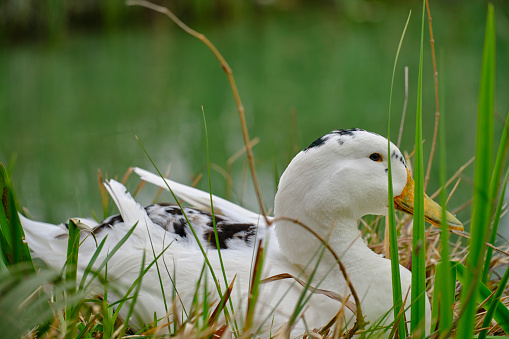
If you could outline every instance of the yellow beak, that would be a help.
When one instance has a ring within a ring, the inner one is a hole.
[[[409,170],[407,168],[407,182],[405,187],[400,195],[394,198],[394,203],[396,209],[413,215],[414,209],[414,181],[410,174]],[[425,194],[424,197],[424,206],[425,220],[429,223],[441,228],[442,220],[442,207]],[[454,216],[450,212],[446,211],[446,225],[450,229],[463,231],[463,224]]]

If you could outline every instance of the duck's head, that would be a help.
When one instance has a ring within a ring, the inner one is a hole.
[[[328,229],[333,225],[357,220],[366,214],[383,215],[388,214],[388,160],[391,156],[394,203],[396,208],[408,213],[413,213],[413,181],[403,156],[398,148],[391,143],[389,153],[387,139],[377,134],[359,129],[336,130],[316,140],[293,159],[282,176],[275,202],[275,217],[291,217],[316,228],[319,224]],[[427,221],[440,227],[442,215],[441,207],[425,195],[425,213]],[[449,228],[462,229],[462,224],[452,214],[446,212],[446,221]]]

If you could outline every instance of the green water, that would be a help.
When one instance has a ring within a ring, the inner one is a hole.
[[[227,159],[243,146],[238,115],[227,79],[217,61],[206,47],[168,22],[160,20],[148,27],[109,32],[71,32],[60,44],[51,46],[29,42],[2,48],[0,70],[0,161],[9,162],[13,155],[17,156],[12,177],[20,200],[36,219],[57,222],[75,215],[89,216],[91,208],[101,215],[97,173],[99,167],[107,177],[121,176],[130,165],[153,169],[136,140],[137,135],[163,173],[171,162],[171,178],[189,184],[196,175],[206,172],[206,150],[202,106],[207,120],[211,162],[225,169]],[[401,54],[394,91],[392,118],[393,142],[397,137],[404,97],[403,66],[410,66],[410,93],[402,149],[413,150],[416,80],[420,33],[420,5],[413,7],[382,7],[375,22],[358,22],[323,8],[260,14],[244,20],[198,26],[221,51],[232,67],[245,108],[250,136],[261,138],[254,150],[262,183],[265,204],[270,208],[275,190],[275,163],[280,174],[295,152],[296,146],[302,148],[332,129],[358,127],[386,135],[391,74],[399,38],[410,8],[413,14]],[[474,154],[475,120],[485,12],[484,6],[452,6],[434,9],[433,21],[440,72],[442,101],[448,124],[448,171],[451,175]],[[508,105],[509,78],[508,21],[503,11],[497,11],[497,114],[505,117]],[[429,41],[426,30],[424,78],[424,152],[429,152],[434,120],[435,101]],[[244,158],[240,158],[233,166],[234,180],[232,199],[257,209]],[[452,202],[453,209],[471,197],[472,171],[468,169]],[[218,171],[212,170],[213,193],[225,196],[225,180]],[[139,199],[148,204],[156,190],[144,188]],[[438,172],[434,169],[429,193],[437,188]],[[138,183],[133,174],[128,186],[133,190]],[[208,180],[202,179],[198,187],[208,188]]]

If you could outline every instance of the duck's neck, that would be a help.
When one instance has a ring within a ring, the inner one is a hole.
[[[340,259],[345,267],[355,267],[360,260],[375,254],[365,244],[357,227],[357,220],[353,217],[343,216],[339,218],[334,218],[325,214],[317,215],[304,210],[294,210],[286,214],[280,210],[276,210],[275,216],[277,220],[276,225],[276,231],[280,248],[290,262],[298,266],[308,274],[313,271],[320,261],[318,272],[324,274],[331,269],[339,273],[336,269],[337,265],[333,256],[327,248],[321,257],[320,250],[324,248],[323,243],[316,236],[297,223],[304,224],[318,234],[324,240]],[[293,220],[286,220],[287,217]]]
[[[365,205],[366,201],[361,201],[356,187],[352,187],[351,182],[346,180],[337,182],[332,186],[331,180],[324,180],[321,173],[338,173],[338,166],[323,170],[332,163],[328,159],[310,162],[306,160],[306,153],[301,152],[293,160],[281,177],[278,191],[275,198],[274,213],[276,220],[276,232],[280,249],[290,262],[302,268],[307,273],[312,272],[320,260],[320,267],[328,271],[333,266],[337,266],[336,261],[327,249],[319,260],[320,250],[324,248],[322,241],[298,223],[305,225],[314,231],[321,239],[326,241],[345,266],[354,266],[363,258],[370,257],[375,254],[365,245],[357,226],[357,221],[365,213],[359,207]]]

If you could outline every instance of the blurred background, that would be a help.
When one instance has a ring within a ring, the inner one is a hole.
[[[1,0],[0,5],[0,160],[8,165],[20,201],[35,219],[58,223],[69,217],[97,215],[103,218],[97,178],[99,168],[107,178],[121,177],[131,165],[154,170],[137,141],[136,135],[164,174],[171,163],[170,178],[188,184],[201,174],[206,174],[197,187],[208,190],[205,130],[202,109],[206,117],[214,193],[258,210],[244,155],[231,165],[233,184],[231,190],[226,188],[225,172],[229,172],[227,160],[243,146],[239,117],[227,78],[214,56],[201,42],[186,34],[165,16],[141,7],[129,7],[119,0]],[[278,178],[292,157],[318,137],[334,129],[358,127],[387,135],[390,84],[396,51],[408,14],[412,12],[396,72],[391,120],[392,140],[397,141],[404,100],[404,67],[409,66],[409,91],[407,115],[401,143],[401,150],[413,151],[416,96],[422,5],[421,1],[313,0],[166,0],[156,2],[168,7],[185,22],[208,37],[225,57],[233,70],[244,105],[251,138],[260,138],[254,149],[266,207],[271,208]],[[447,173],[451,176],[474,155],[478,89],[487,1],[430,1],[439,75],[442,112],[447,128]],[[509,3],[497,0],[495,4],[497,36],[496,120],[497,144],[508,108],[509,78]],[[424,148],[426,165],[432,138],[435,113],[434,81],[428,29],[426,24],[424,51]],[[472,164],[464,173],[450,204],[451,211],[468,202],[472,195]],[[438,186],[438,156],[433,167],[428,193],[433,193]],[[143,203],[151,203],[157,189],[145,187],[138,196]],[[138,184],[134,174],[127,183],[132,192]],[[459,214],[461,221],[469,221],[468,208]]]

